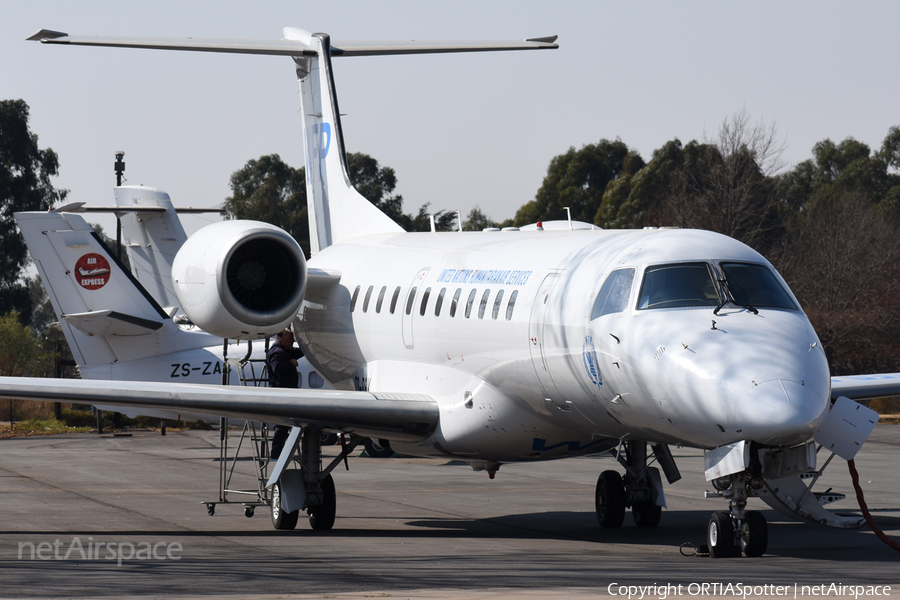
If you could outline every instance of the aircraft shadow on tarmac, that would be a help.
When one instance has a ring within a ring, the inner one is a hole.
[[[475,519],[453,518],[398,520],[406,526],[398,529],[342,528],[340,517],[334,529],[326,532],[317,532],[301,526],[292,531],[261,530],[257,531],[219,529],[203,531],[178,530],[66,531],[66,535],[105,537],[114,536],[139,537],[186,542],[193,538],[280,538],[285,536],[330,538],[423,540],[444,539],[559,541],[569,540],[601,544],[622,544],[632,546],[655,546],[672,549],[675,553],[685,541],[697,545],[704,543],[703,536],[709,511],[675,511],[663,513],[663,522],[656,528],[639,528],[630,523],[630,517],[620,529],[600,529],[592,512],[555,512],[551,511]],[[774,511],[763,511],[770,524],[770,544],[766,555],[811,559],[834,559],[838,553],[843,561],[895,560],[895,554],[867,531],[837,530],[786,521]],[[900,528],[900,517],[879,517],[878,524],[890,535],[896,536]],[[28,531],[30,536],[58,536],[60,531]],[[0,531],[0,536],[20,536],[22,531]]]

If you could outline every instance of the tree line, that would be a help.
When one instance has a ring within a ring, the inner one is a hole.
[[[567,219],[566,206],[574,219],[607,228],[662,226],[709,229],[736,238],[764,254],[779,269],[807,312],[827,351],[834,374],[896,371],[900,362],[900,248],[895,233],[900,222],[900,126],[890,127],[879,149],[850,138],[837,143],[827,139],[814,145],[811,158],[786,169],[775,125],[753,124],[746,113],[739,113],[723,122],[715,139],[688,142],[672,139],[653,152],[647,160],[620,140],[602,140],[552,157],[540,189],[512,217],[496,222],[476,206],[461,223],[464,231]],[[49,181],[58,171],[58,159],[51,149],[39,149],[37,136],[28,130],[28,106],[21,100],[0,101],[0,261],[0,316],[16,312],[15,320],[40,335],[50,315],[39,283],[20,276],[28,256],[11,214],[20,210],[44,210],[66,197],[66,190],[56,190]],[[293,168],[275,154],[250,160],[230,177],[231,195],[224,202],[229,218],[262,220],[278,225],[293,235],[308,254],[309,232],[304,168]],[[430,231],[429,204],[423,204],[413,213],[404,212],[402,195],[396,194],[397,174],[367,154],[348,154],[350,180],[359,192],[408,231]],[[438,231],[456,230],[456,213],[440,210],[433,214]]]

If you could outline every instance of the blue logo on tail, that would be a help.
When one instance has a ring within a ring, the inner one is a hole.
[[[314,130],[316,135],[318,136],[318,143],[317,150],[319,159],[324,159],[327,155],[330,147],[331,135],[332,131],[330,123],[322,123],[316,125]],[[323,135],[324,137],[324,145],[323,142]]]

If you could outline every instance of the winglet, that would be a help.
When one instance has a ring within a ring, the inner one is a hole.
[[[67,33],[46,29],[42,29],[25,39],[28,41],[41,41],[47,39],[54,39],[62,37],[66,37],[69,35]]]

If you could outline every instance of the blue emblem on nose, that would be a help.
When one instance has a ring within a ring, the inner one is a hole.
[[[595,348],[592,341],[592,336],[586,336],[583,348],[583,360],[586,371],[592,383],[602,387],[603,383]]]

